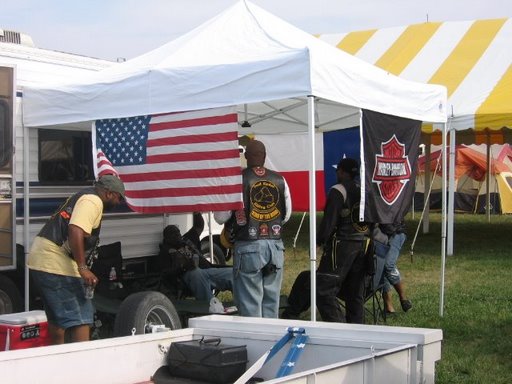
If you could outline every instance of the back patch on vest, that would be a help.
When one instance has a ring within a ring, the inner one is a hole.
[[[250,193],[250,202],[251,210],[249,214],[252,218],[260,222],[270,221],[280,216],[281,213],[278,207],[279,199],[279,190],[277,185],[267,180],[262,180],[254,183],[251,188]]]

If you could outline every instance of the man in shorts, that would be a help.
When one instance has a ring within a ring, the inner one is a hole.
[[[40,292],[48,322],[48,328],[52,344],[63,344],[67,339],[71,342],[86,341],[90,339],[90,327],[93,322],[94,310],[91,299],[86,297],[86,287],[96,287],[98,279],[89,269],[90,263],[88,259],[93,253],[98,244],[103,211],[111,209],[125,199],[125,189],[121,180],[113,175],[104,175],[91,187],[83,190],[70,197],[52,216],[34,239],[27,263],[35,284]]]

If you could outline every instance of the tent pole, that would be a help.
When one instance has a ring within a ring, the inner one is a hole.
[[[433,178],[431,178],[431,168],[430,170],[431,163],[432,139],[429,134],[427,137],[427,143],[425,147],[425,160],[424,189],[424,205],[423,212],[426,212],[423,216],[423,234],[429,234],[430,214],[430,193],[427,194],[427,185],[430,192],[433,182]]]
[[[29,129],[23,124],[23,196],[24,202],[23,235],[23,239],[25,259],[24,280],[25,293],[24,295],[25,311],[29,311],[30,303],[29,270],[27,263],[30,247],[30,214],[29,167],[29,156],[30,152],[29,147]],[[15,192],[13,196],[15,199]],[[13,189],[15,191],[15,185]]]
[[[445,272],[446,250],[446,188],[446,172],[442,172],[442,214],[441,219],[442,223],[441,234],[441,279],[440,302],[440,307],[439,312],[441,317],[443,316],[444,308],[444,292]],[[446,170],[447,161],[446,156],[446,139],[447,141],[446,132],[447,128],[444,122],[442,132],[442,169]]]
[[[450,139],[448,145],[449,156],[448,177],[448,191],[447,224],[447,256],[453,255],[454,231],[454,203],[455,181],[455,173],[456,139],[456,134],[455,130],[450,129],[449,131]],[[443,172],[445,172],[445,168],[443,168]]]
[[[209,243],[209,251],[210,249],[209,256],[209,260],[213,265],[214,261],[214,245],[212,229],[213,216],[213,212],[209,210],[208,215],[208,223]]]
[[[486,129],[486,145],[487,143],[486,154],[487,167],[486,180],[486,210],[487,220],[489,224],[491,220],[490,194],[490,189],[491,167],[491,146],[490,133],[489,129]]]
[[[315,160],[315,101],[314,96],[309,95],[308,98],[308,117],[309,151],[309,200],[310,222],[310,251],[311,287],[310,292],[311,296],[310,317],[311,321],[316,322],[316,178],[315,171],[316,167]]]

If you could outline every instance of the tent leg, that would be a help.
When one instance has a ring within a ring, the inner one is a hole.
[[[490,183],[491,171],[490,173],[491,167],[491,146],[490,133],[489,129],[486,129],[486,139],[487,145],[486,160],[487,164],[486,175],[486,210],[487,220],[489,224],[491,220],[491,215],[490,192]]]
[[[23,240],[25,256],[25,260],[28,260],[28,258],[30,247],[30,214],[29,167],[29,153],[30,155],[29,146],[29,129],[23,124],[23,182],[24,214],[23,223],[24,221],[23,230]],[[24,297],[25,307],[25,311],[30,311],[30,302],[29,269],[25,262],[24,281],[25,292]]]
[[[446,172],[442,172],[442,212],[441,219],[442,223],[441,234],[441,278],[440,301],[440,316],[442,317],[444,313],[444,286],[445,278],[446,244],[446,224],[447,226],[446,217]],[[446,142],[447,138],[446,133],[446,124],[443,124],[442,139],[442,169],[446,170],[447,161],[446,156]]]
[[[448,145],[449,154],[448,193],[447,223],[447,256],[453,255],[454,229],[454,203],[455,181],[455,167],[456,145],[456,134],[455,130],[450,130],[450,139]]]
[[[315,172],[316,168],[315,157],[315,101],[314,96],[308,96],[308,116],[309,150],[309,199],[310,221],[310,258],[311,280],[311,287],[310,291],[311,297],[311,304],[310,308],[311,316],[311,321],[316,321],[316,176]]]
[[[430,193],[427,194],[427,185],[429,192],[432,187],[433,179],[431,179],[431,170],[430,166],[431,162],[431,150],[432,152],[431,144],[432,140],[430,134],[427,138],[427,144],[425,147],[426,151],[425,156],[425,161],[426,167],[425,165],[424,186],[425,184],[424,193],[424,204],[423,229],[423,233],[425,234],[429,233],[430,215]]]

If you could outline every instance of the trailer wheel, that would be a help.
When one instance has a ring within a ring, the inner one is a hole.
[[[172,302],[166,296],[159,292],[151,291],[133,293],[122,302],[115,319],[114,330],[114,336],[125,336],[132,335],[132,330],[135,329],[135,334],[140,334],[151,333],[151,327],[157,325],[163,325],[167,328],[174,329],[180,329],[181,327],[179,316]]]
[[[224,265],[226,264],[226,260],[225,255],[221,248],[215,243],[213,243],[213,259],[212,264]],[[210,260],[210,245],[209,241],[203,241],[201,244],[201,253],[202,251],[204,257],[208,260]]]
[[[23,311],[24,306],[23,299],[18,289],[13,281],[6,276],[0,275],[0,314],[5,314],[19,312]]]

